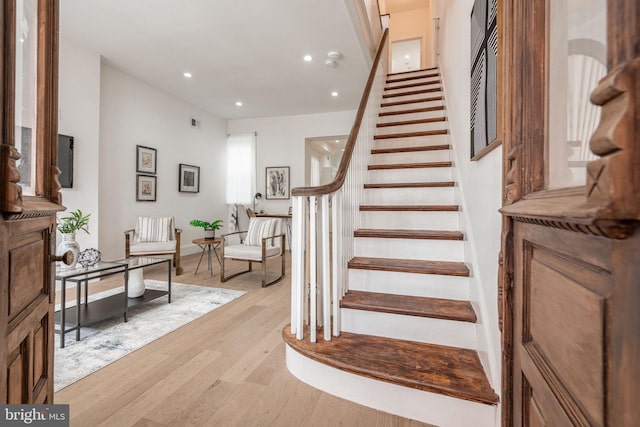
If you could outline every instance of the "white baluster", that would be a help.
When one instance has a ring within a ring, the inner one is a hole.
[[[332,263],[333,267],[332,274],[333,288],[332,286],[333,309],[333,330],[332,332],[334,336],[339,336],[341,324],[340,319],[340,301],[342,297],[341,292],[342,283],[341,278],[343,268],[340,251],[341,253],[342,239],[340,225],[340,206],[341,192],[339,191],[334,194],[332,202],[332,214],[331,218],[333,242],[332,243]]]
[[[309,293],[310,300],[309,305],[309,318],[310,342],[316,342],[317,340],[316,336],[317,322],[317,257],[316,251],[317,239],[316,197],[311,195],[309,198],[309,277],[310,284]]]
[[[322,207],[321,212],[322,236],[322,253],[323,289],[322,294],[323,300],[322,307],[323,311],[324,341],[331,341],[331,276],[329,236],[330,225],[329,222],[329,195],[326,194],[321,197],[321,203]]]
[[[292,284],[295,283],[296,291],[295,297],[296,299],[292,306],[292,313],[295,309],[296,332],[296,336],[299,340],[303,339],[304,333],[304,309],[306,297],[305,292],[304,267],[304,241],[306,240],[304,234],[304,225],[306,214],[304,207],[306,206],[306,196],[304,197],[295,197],[293,203],[293,219],[292,242],[295,246],[292,249],[292,255],[294,259],[292,263]]]

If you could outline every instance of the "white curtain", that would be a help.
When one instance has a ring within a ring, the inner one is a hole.
[[[227,179],[226,200],[227,204],[248,204],[253,203],[253,198],[256,191],[256,133],[244,134],[229,135],[227,142]]]

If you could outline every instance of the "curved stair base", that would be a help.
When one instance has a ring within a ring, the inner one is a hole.
[[[286,344],[286,364],[291,373],[306,384],[325,392],[374,409],[441,427],[491,427],[499,425],[500,413],[500,406],[483,404],[379,381],[340,370],[315,361],[299,353]]]

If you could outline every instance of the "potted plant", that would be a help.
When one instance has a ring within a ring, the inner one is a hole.
[[[61,263],[59,264],[61,268],[72,268],[76,265],[80,251],[80,247],[76,240],[76,232],[81,230],[89,234],[88,228],[89,220],[91,214],[83,215],[82,211],[80,209],[71,212],[66,216],[58,218],[57,223],[57,227],[63,237],[62,242],[58,245],[56,253],[58,255],[62,255],[68,251],[73,252],[73,260],[71,264],[67,265]]]
[[[190,220],[190,225],[197,227],[202,227],[205,232],[205,239],[215,239],[215,230],[222,228],[223,221],[219,219],[214,221],[210,222],[203,221],[198,219]]]

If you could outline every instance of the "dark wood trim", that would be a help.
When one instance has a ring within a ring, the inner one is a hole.
[[[388,79],[387,77],[386,83],[388,84],[407,81],[415,80],[420,79],[436,77],[440,76],[439,72],[434,74],[421,75],[417,76],[405,77],[394,79]]]
[[[424,260],[402,259],[396,259],[361,257],[354,257],[348,264],[348,268],[355,269],[382,271],[386,271],[403,272],[421,274],[434,274],[452,276],[469,277],[469,268],[462,262],[428,261]]]
[[[355,121],[346,144],[344,152],[334,180],[330,183],[325,185],[313,187],[300,187],[294,188],[291,192],[292,196],[317,196],[325,194],[330,194],[340,189],[343,185],[355,146],[360,128],[363,118],[379,65],[383,50],[387,44],[388,36],[388,29],[385,29],[373,64],[359,106]]]
[[[441,130],[423,131],[415,132],[401,133],[389,134],[375,135],[374,138],[375,140],[386,139],[390,139],[405,138],[427,136],[444,135],[448,134],[448,129],[443,129]]]
[[[446,108],[442,105],[438,106],[422,108],[418,108],[398,111],[382,112],[379,113],[379,117],[395,115],[410,114],[437,111],[443,110]]]
[[[412,100],[397,101],[391,102],[382,103],[380,107],[388,107],[402,105],[418,103],[425,102],[440,101],[444,99],[442,96],[434,96],[436,97],[423,98]]]
[[[423,188],[446,187],[455,187],[455,182],[451,181],[447,182],[429,182],[407,183],[394,183],[364,184],[364,189],[382,189],[405,188]]]
[[[370,154],[386,154],[397,153],[414,152],[433,151],[448,150],[452,147],[446,143],[442,145],[425,146],[405,147],[392,148],[376,149],[372,149]]]
[[[394,122],[379,123],[375,126],[379,128],[381,127],[385,127],[400,126],[418,124],[442,122],[446,121],[446,117],[435,117],[437,118],[432,118],[420,119],[404,121]]]
[[[359,229],[354,231],[354,237],[367,238],[388,238],[403,239],[426,240],[456,240],[460,241],[464,239],[464,234],[459,231],[433,230],[396,229]]]
[[[375,211],[398,212],[452,212],[459,211],[459,205],[361,205],[359,209],[361,212],[366,211]]]
[[[438,87],[439,88],[433,88],[417,90],[413,90],[404,92],[396,93],[387,93],[383,94],[383,99],[395,98],[398,97],[423,94],[439,92],[443,91],[442,90],[442,89]]]
[[[340,303],[341,308],[411,316],[474,323],[478,320],[469,301],[454,300],[383,293],[359,291],[350,290],[343,298]]]
[[[388,164],[377,164],[368,166],[368,170],[378,170],[401,169],[411,169],[428,168],[451,167],[453,162],[448,161],[446,162],[439,162],[417,163]]]
[[[425,86],[427,86],[435,84],[441,84],[441,80],[437,79],[439,80],[434,80],[425,82],[421,82],[411,83],[401,85],[393,86],[385,86],[384,90],[386,91],[400,89],[404,89]]]

